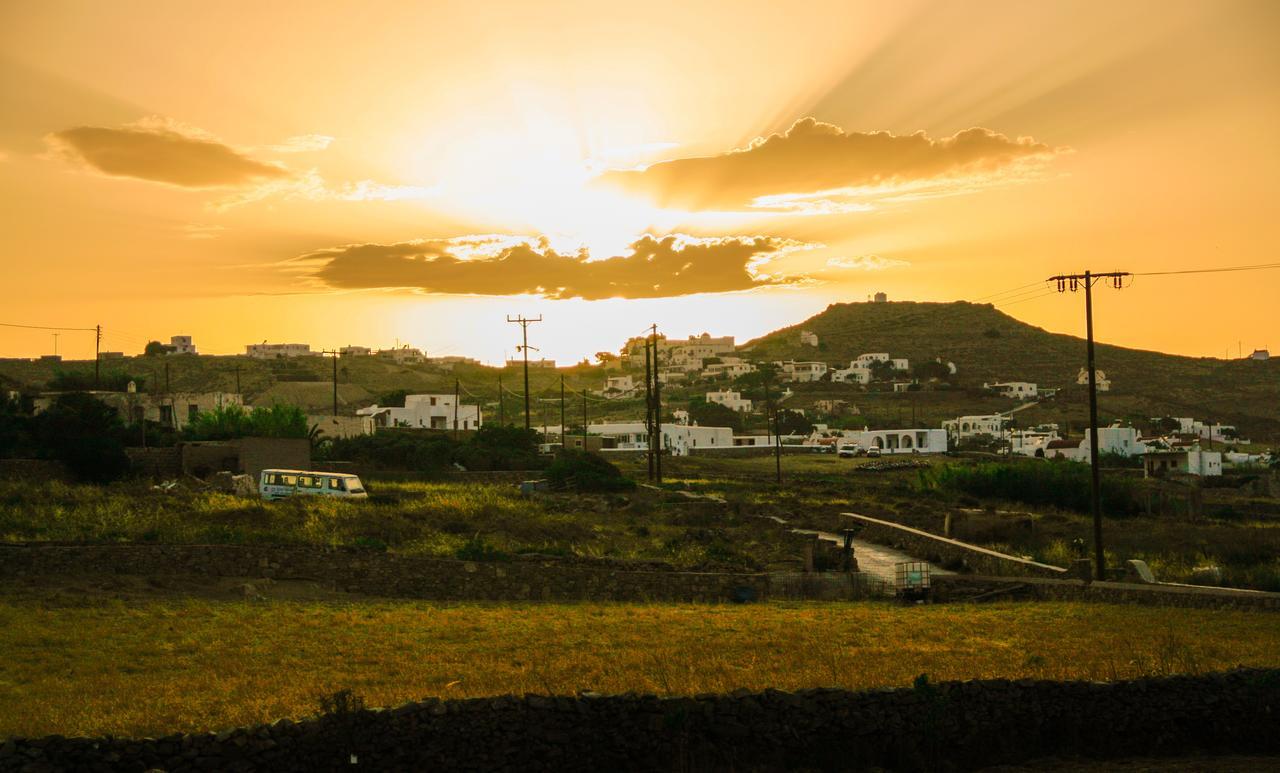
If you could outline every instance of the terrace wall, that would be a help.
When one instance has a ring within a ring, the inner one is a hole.
[[[1243,669],[1225,673],[1108,683],[995,680],[918,685],[914,688],[859,692],[825,689],[664,698],[637,695],[553,697],[531,695],[412,703],[385,710],[343,712],[312,719],[194,735],[173,735],[156,739],[72,738],[12,739],[0,744],[0,771],[110,769],[325,771],[338,769],[535,771],[654,770],[966,770],[1051,756],[1099,758],[1197,753],[1280,754],[1280,669]]]
[[[982,593],[994,592],[991,598],[1006,600],[1024,599],[1062,601],[1086,601],[1211,609],[1226,609],[1280,612],[1280,594],[1253,590],[1166,584],[1142,584],[1104,581],[1065,580],[1031,577],[1017,578],[964,575],[935,575],[932,579],[937,601],[961,600]]]
[[[1024,559],[933,534],[922,530],[863,515],[846,513],[842,515],[860,525],[859,538],[897,548],[915,557],[948,567],[957,566],[974,573],[997,576],[1035,576],[1061,578],[1068,576],[1068,571],[1062,568]]]
[[[315,581],[341,591],[370,595],[442,600],[748,601],[768,596],[767,574],[654,571],[622,565],[597,565],[544,559],[480,562],[410,556],[367,549],[349,548],[213,545],[0,545],[0,577],[118,574],[125,575],[197,575],[234,578]]]

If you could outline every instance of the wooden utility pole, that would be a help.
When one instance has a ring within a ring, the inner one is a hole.
[[[1059,275],[1050,278],[1046,281],[1055,282],[1060,293],[1070,289],[1073,293],[1083,286],[1085,294],[1090,432],[1091,497],[1095,561],[1095,577],[1099,580],[1106,580],[1105,554],[1103,544],[1101,512],[1099,454],[1099,430],[1098,426],[1096,376],[1092,310],[1092,285],[1100,279],[1110,279],[1115,289],[1123,289],[1125,277],[1131,276],[1130,272],[1117,272],[1095,273],[1086,270],[1083,274]]]
[[[523,355],[524,400],[525,416],[525,430],[531,429],[530,408],[530,397],[528,363],[528,352],[531,347],[527,344],[527,330],[529,324],[543,321],[541,314],[536,318],[526,318],[521,315],[513,319],[507,315],[507,322],[520,324],[522,328],[522,343],[519,348]]]
[[[646,415],[645,424],[647,440],[646,446],[648,466],[648,480],[652,482],[654,478],[654,448],[655,444],[653,426],[652,372],[652,357],[651,353],[652,343],[650,337],[646,337],[645,346],[645,393]]]
[[[565,448],[566,423],[565,406],[565,376],[561,373],[560,384],[560,431],[559,433],[562,452]]]
[[[459,414],[460,392],[460,383],[459,379],[455,378],[454,407],[453,429],[455,442],[459,436]]]
[[[94,383],[95,389],[100,389],[100,352],[102,336],[102,327],[100,324],[95,326],[95,356]]]
[[[663,439],[661,421],[661,392],[658,363],[658,349],[657,326],[655,322],[652,327],[654,362],[653,374],[654,422],[655,449],[654,453],[655,465],[655,483],[662,484],[662,453]]]
[[[321,354],[327,356],[332,356],[333,360],[332,365],[332,416],[336,418],[338,415],[338,360],[339,352],[335,350],[323,350]],[[238,382],[238,365],[237,367],[237,384]]]
[[[505,404],[503,387],[501,373],[498,376],[499,419],[499,426],[505,426]]]

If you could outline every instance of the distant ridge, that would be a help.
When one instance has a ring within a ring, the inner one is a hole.
[[[740,349],[758,359],[804,359],[844,365],[863,352],[887,352],[915,363],[940,357],[957,365],[960,379],[969,384],[1000,380],[1032,381],[1042,386],[1076,388],[1076,376],[1085,363],[1085,341],[1078,337],[1050,332],[1018,320],[988,305],[961,301],[948,303],[896,302],[834,304],[809,319],[743,344]],[[1237,424],[1273,435],[1280,434],[1280,361],[1224,360],[1188,357],[1098,343],[1096,350],[1097,365],[1113,383],[1105,399],[1120,413],[1176,414]],[[818,335],[819,347],[800,345],[801,330]]]

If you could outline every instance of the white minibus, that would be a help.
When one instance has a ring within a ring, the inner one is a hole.
[[[280,469],[268,469],[261,472],[259,483],[259,492],[263,499],[274,500],[296,495],[315,495],[357,499],[368,499],[367,494],[358,476],[351,474],[314,471],[307,471]]]

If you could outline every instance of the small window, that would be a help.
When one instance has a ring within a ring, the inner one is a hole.
[[[188,404],[188,421],[192,422],[196,421],[199,413],[199,406],[196,404]]]
[[[345,491],[346,487],[342,478],[334,477],[329,479],[329,489],[336,491]]]
[[[279,475],[280,485],[290,486],[290,487],[298,485],[298,476],[290,474]]]

